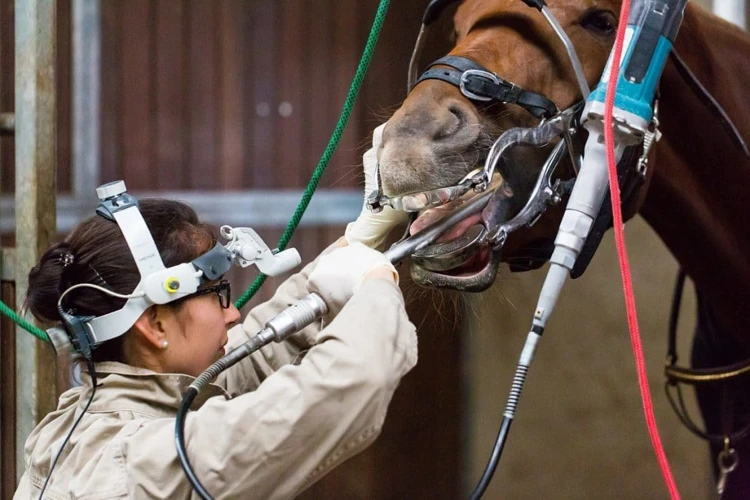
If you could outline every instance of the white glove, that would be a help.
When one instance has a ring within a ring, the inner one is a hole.
[[[355,221],[348,224],[345,233],[345,237],[348,243],[360,242],[371,248],[381,249],[388,234],[395,228],[401,225],[405,225],[409,217],[409,213],[394,210],[389,206],[385,206],[381,212],[376,214],[369,211],[363,202],[362,211]],[[363,165],[365,177],[365,190],[364,195],[365,201],[372,192],[378,189],[377,176],[377,152],[380,146],[383,130],[386,124],[382,124],[373,131],[372,148],[363,154]]]
[[[392,264],[383,254],[360,243],[355,242],[345,247],[338,248],[327,254],[320,257],[307,282],[308,291],[319,293],[329,308],[329,314],[335,316],[358,289],[367,273],[378,268],[386,268],[392,272],[396,284],[398,284],[398,274]]]

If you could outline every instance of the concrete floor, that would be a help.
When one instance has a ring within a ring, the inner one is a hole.
[[[647,434],[625,316],[624,302],[613,238],[610,231],[584,277],[568,283],[534,358],[503,457],[485,499],[569,499],[594,498],[647,500],[667,498],[667,493]],[[466,434],[464,489],[472,490],[486,463],[500,423],[512,378],[547,267],[534,272],[502,275],[493,289],[469,299],[470,311],[465,348],[465,385],[468,396],[464,426]],[[640,217],[627,224],[626,234],[649,378],[658,426],[683,499],[713,498],[707,446],[679,423],[665,396],[663,369],[671,294],[677,267],[669,252]],[[694,317],[694,299],[691,287],[685,293],[680,333],[680,356],[687,362]]]

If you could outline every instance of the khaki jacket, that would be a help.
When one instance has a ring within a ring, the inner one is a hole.
[[[415,329],[406,316],[400,290],[390,281],[376,279],[365,281],[344,308],[324,329],[318,321],[282,344],[270,344],[234,366],[198,395],[186,420],[187,453],[198,477],[214,498],[273,499],[294,497],[336,466],[368,446],[379,435],[391,397],[401,379],[418,361]],[[161,374],[119,363],[97,363],[98,384],[95,398],[66,446],[54,470],[43,497],[50,499],[196,498],[178,462],[174,440],[175,414],[192,377],[179,374]],[[58,409],[45,417],[25,443],[26,467],[14,499],[36,499],[60,446],[91,395],[91,379],[84,373],[82,387],[71,388],[60,397]],[[229,350],[259,331],[269,318],[307,293],[306,281],[314,263],[285,282],[270,301],[253,309],[242,325],[229,330]]]

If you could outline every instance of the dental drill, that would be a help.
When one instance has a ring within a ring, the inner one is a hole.
[[[490,460],[480,481],[471,498],[480,498],[490,481],[504,446],[533,356],[565,282],[578,257],[605,198],[609,185],[604,137],[604,119],[605,99],[612,63],[611,54],[598,86],[587,98],[582,117],[583,126],[590,132],[585,146],[582,166],[571,193],[555,242],[555,249],[550,259],[551,265],[541,291],[527,338],[514,376],[501,427]],[[680,26],[687,0],[633,0],[620,65],[621,71],[617,84],[613,111],[616,163],[620,159],[625,147],[642,144],[653,118],[653,102],[656,88]],[[524,1],[529,4],[545,3]]]

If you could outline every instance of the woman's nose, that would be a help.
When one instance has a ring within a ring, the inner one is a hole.
[[[240,313],[233,303],[230,303],[229,307],[224,310],[225,322],[229,328],[239,323],[240,319]]]

